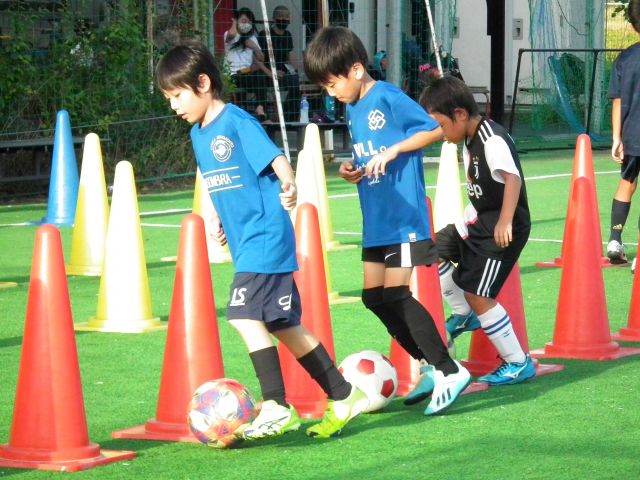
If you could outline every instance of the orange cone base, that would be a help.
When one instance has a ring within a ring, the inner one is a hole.
[[[563,263],[562,258],[557,257],[553,261],[545,262],[536,262],[534,266],[543,267],[553,267],[562,268]],[[628,263],[618,264],[610,264],[608,257],[601,257],[600,264],[601,268],[620,267],[625,267],[629,265]]]
[[[489,386],[488,384],[480,382],[472,382],[462,393],[462,395],[470,394],[472,393],[476,393],[488,390]]]
[[[82,455],[86,454],[93,455],[86,458],[58,460],[55,459],[55,453],[48,453],[35,449],[31,449],[13,448],[7,445],[0,446],[0,467],[5,468],[12,468],[72,472],[84,470],[121,461],[134,459],[137,453],[130,451],[100,450],[99,446],[95,444],[90,444],[78,450],[78,455]]]
[[[335,292],[328,292],[329,305],[343,304],[360,302],[362,298],[351,296],[340,296],[338,292],[334,291]]]
[[[326,399],[312,401],[307,398],[303,399],[298,399],[287,396],[286,400],[290,404],[294,405],[299,417],[304,418],[322,418],[327,407],[327,403]]]
[[[616,341],[635,342],[640,342],[640,328],[630,328],[621,328],[618,334],[612,335],[612,339]]]
[[[537,358],[562,358],[584,360],[604,361],[617,359],[633,355],[640,355],[640,348],[620,347],[616,342],[610,342],[606,344],[583,346],[572,345],[562,346],[557,346],[552,343],[547,343],[543,349],[534,350],[530,352],[531,356]]]
[[[15,282],[6,282],[2,281],[4,282],[0,282],[0,289],[9,288],[13,288],[18,286],[19,285]]]
[[[175,424],[164,422],[160,422],[154,419],[148,421],[143,425],[138,426],[112,432],[112,437],[118,439],[135,439],[142,440],[201,443],[192,434],[187,424]]]
[[[102,276],[102,265],[66,265],[65,270],[67,275],[80,276]]]
[[[93,331],[117,333],[143,333],[162,330],[166,330],[168,326],[166,322],[160,322],[159,318],[154,318],[146,320],[132,321],[121,321],[123,322],[104,320],[99,320],[92,318],[88,322],[78,323],[74,325],[74,331]]]

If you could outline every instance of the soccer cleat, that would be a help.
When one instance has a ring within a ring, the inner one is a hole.
[[[495,370],[489,374],[478,378],[479,382],[487,383],[491,385],[505,385],[521,383],[535,376],[536,374],[535,366],[529,355],[526,355],[525,361],[521,363],[513,362],[504,362]]]
[[[457,373],[451,374],[445,376],[440,370],[434,370],[434,380],[435,386],[432,394],[431,401],[423,413],[428,416],[441,413],[455,402],[459,396],[471,382],[471,376],[468,370],[458,362],[454,360],[459,370]]]
[[[321,422],[308,428],[305,433],[310,437],[321,438],[327,438],[339,435],[346,424],[352,419],[362,412],[367,406],[369,401],[365,393],[353,384],[351,394],[345,400],[328,400],[328,405]]]
[[[434,391],[434,367],[430,365],[425,365],[420,367],[420,377],[414,389],[405,396],[403,404],[407,405],[414,405],[426,399]]]
[[[624,245],[616,240],[611,240],[607,246],[607,256],[611,264],[622,264],[627,263],[627,260],[624,249]]]
[[[446,329],[449,333],[452,340],[461,334],[466,331],[474,331],[481,327],[480,321],[474,311],[464,317],[464,315],[454,314],[449,317],[446,322]]]
[[[286,407],[279,404],[273,400],[263,402],[262,407],[258,415],[251,424],[235,433],[245,439],[252,440],[281,435],[288,432],[297,430],[300,426],[300,420],[298,414],[293,406]]]

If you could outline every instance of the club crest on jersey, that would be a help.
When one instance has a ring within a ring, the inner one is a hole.
[[[368,125],[369,129],[373,131],[382,129],[386,122],[384,115],[380,110],[376,109],[369,112],[368,117]]]
[[[479,177],[479,158],[476,156],[474,156],[473,159],[474,177],[476,179],[480,178]]]
[[[234,146],[233,142],[228,138],[222,135],[218,135],[212,142],[210,147],[213,154],[216,159],[220,162],[226,162],[230,157],[233,150]]]

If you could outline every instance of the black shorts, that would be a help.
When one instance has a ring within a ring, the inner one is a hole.
[[[438,251],[433,241],[430,239],[426,240],[385,246],[362,248],[362,262],[383,263],[387,268],[412,267],[437,263],[438,259]]]
[[[526,243],[527,237],[521,239],[517,236],[508,248],[503,249],[503,255],[497,257],[484,254],[480,251],[471,248],[469,243],[460,236],[454,224],[445,227],[436,233],[436,242],[440,258],[456,263],[457,267],[453,274],[452,278],[457,285],[465,291],[484,297],[496,298],[510,273],[516,263],[520,253]]]
[[[636,156],[629,155],[625,155],[622,162],[621,167],[621,178],[631,183],[633,183],[637,178],[639,174],[640,170],[640,157]]]
[[[292,273],[276,274],[269,274],[247,273],[242,272],[235,274],[230,290],[230,297],[227,309],[227,316],[228,320],[246,319],[264,321],[269,332],[300,325],[301,311],[300,297]]]

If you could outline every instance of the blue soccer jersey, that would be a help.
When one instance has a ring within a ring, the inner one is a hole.
[[[377,179],[364,177],[358,185],[358,190],[363,219],[363,248],[419,241],[431,238],[426,198],[421,150],[401,154],[386,166],[386,174]],[[433,131],[439,125],[416,103],[397,87],[382,81],[377,81],[364,97],[346,108],[347,121],[352,139],[352,150],[355,167],[363,169],[373,156],[421,131]]]
[[[209,124],[203,128],[197,123],[190,131],[197,163],[203,175],[207,188],[223,226],[233,260],[236,272],[269,273],[285,273],[297,270],[294,230],[288,214],[283,208],[279,200],[280,182],[270,164],[281,153],[254,118],[243,110],[228,103],[219,115]]]

